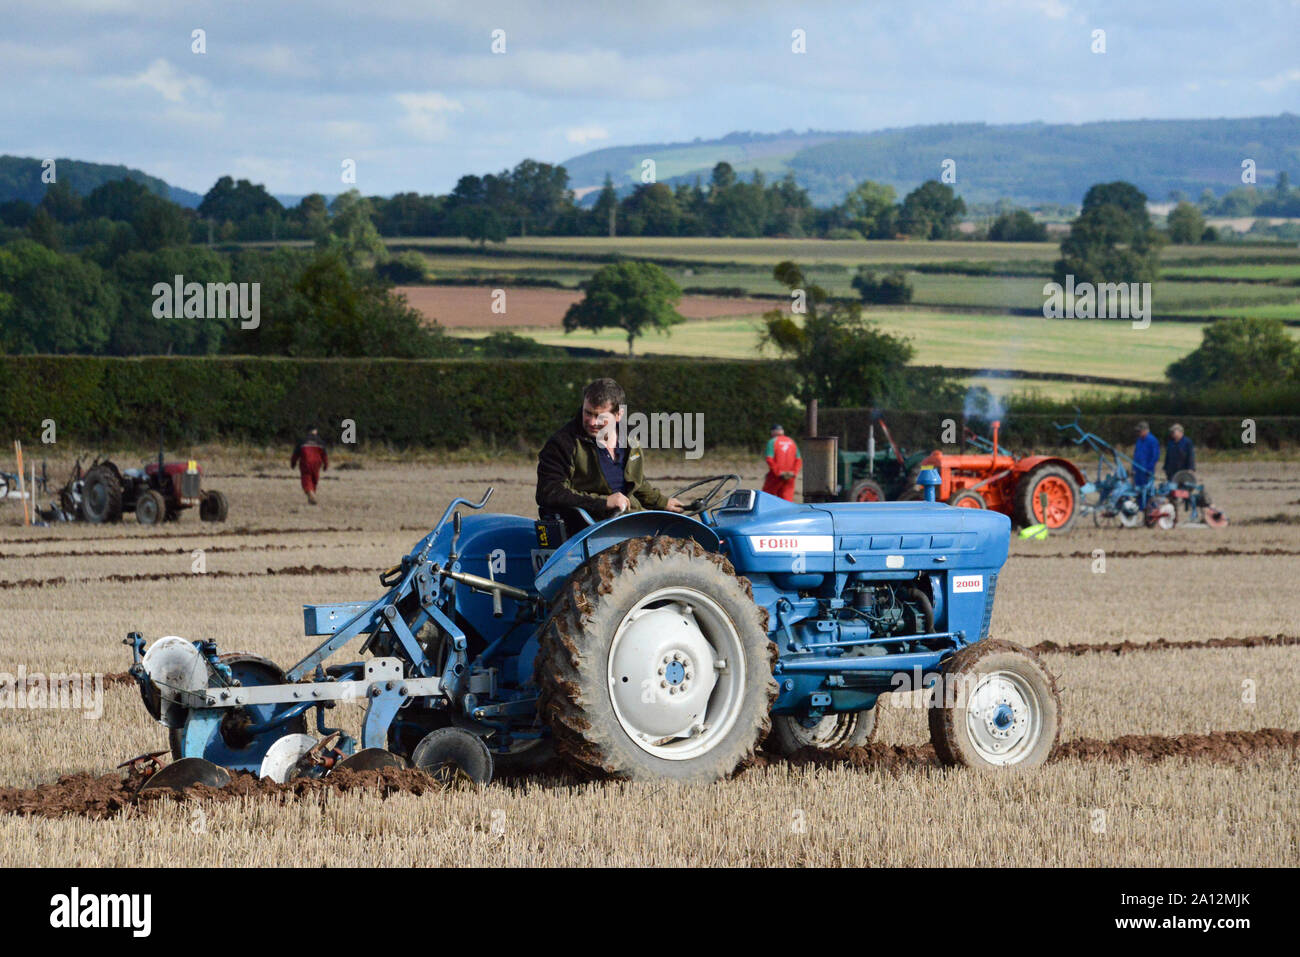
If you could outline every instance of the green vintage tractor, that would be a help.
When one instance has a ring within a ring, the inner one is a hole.
[[[909,453],[896,443],[884,419],[877,415],[868,434],[867,451],[840,450],[835,436],[805,439],[808,453],[805,457],[804,500],[808,502],[825,501],[878,502],[887,501],[918,500],[922,497],[918,480],[922,463],[928,453],[924,451]],[[877,448],[875,424],[880,426],[888,448]]]

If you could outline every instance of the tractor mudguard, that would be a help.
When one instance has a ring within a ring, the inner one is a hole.
[[[720,541],[717,533],[707,525],[693,518],[674,512],[646,510],[638,510],[623,513],[592,525],[566,540],[546,561],[536,574],[535,588],[549,604],[563,584],[578,567],[592,556],[631,538],[665,535],[671,537],[693,539],[708,551],[719,551]]]
[[[1087,476],[1069,459],[1058,456],[1037,455],[1039,456],[1028,456],[1018,459],[1016,466],[1016,471],[1021,474],[1025,474],[1041,465],[1048,464],[1058,465],[1068,471],[1080,488],[1089,482]]]

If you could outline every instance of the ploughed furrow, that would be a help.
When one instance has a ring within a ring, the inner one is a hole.
[[[1102,654],[1124,655],[1132,653],[1179,650],[1300,646],[1300,636],[1277,634],[1270,636],[1229,637],[1199,640],[1170,641],[1163,638],[1148,642],[1079,643],[1061,644],[1048,640],[1031,647],[1035,652],[1073,655]]]
[[[1206,550],[1180,549],[1158,550],[1105,550],[1105,558],[1110,559],[1139,558],[1218,557],[1300,556],[1300,550],[1268,547],[1256,549],[1236,549],[1225,546]],[[1085,559],[1092,560],[1097,557],[1093,551],[1079,551],[1054,553],[1012,552],[1007,560],[1032,559]]]
[[[0,538],[0,544],[6,545],[25,544],[43,544],[53,542],[66,542],[83,543],[122,540],[139,540],[154,538],[168,539],[203,538],[234,536],[246,537],[252,536],[314,535],[371,532],[375,530],[358,527],[333,528],[329,527],[315,528],[308,527],[288,528],[250,528],[242,526],[210,531],[206,528],[190,531],[178,532],[174,535],[155,535],[145,532],[134,534],[108,534],[88,536],[66,536],[52,535],[24,538]]]
[[[96,583],[127,583],[161,581],[196,580],[224,578],[255,578],[279,576],[305,576],[351,574],[355,573],[370,574],[378,573],[382,569],[347,566],[292,566],[281,568],[267,568],[265,572],[236,572],[219,570],[201,573],[189,572],[173,572],[122,574],[85,578],[68,578],[61,576],[42,579],[25,579],[0,583],[0,590],[53,587],[68,585],[84,585]]]
[[[162,547],[132,550],[128,549],[46,551],[26,553],[0,552],[0,559],[21,559],[28,560],[56,558],[143,557],[152,556],[189,555],[194,549],[183,547]],[[350,543],[331,543],[305,542],[297,544],[279,544],[273,543],[206,546],[203,551],[208,554],[278,551],[331,548],[344,548],[355,549],[357,545]]]
[[[343,768],[322,779],[299,778],[281,785],[243,772],[234,774],[230,784],[220,790],[199,784],[180,793],[162,789],[138,793],[136,784],[118,771],[98,776],[83,771],[34,788],[0,788],[0,813],[55,818],[69,816],[110,819],[133,807],[143,812],[160,801],[227,800],[261,797],[283,803],[329,792],[366,791],[385,798],[397,793],[423,794],[443,789],[422,770],[389,768],[379,770],[355,771]],[[1161,760],[1180,757],[1217,762],[1240,762],[1270,750],[1300,750],[1300,731],[1265,729],[1254,731],[1232,731],[1172,736],[1128,735],[1108,741],[1084,738],[1061,743],[1050,761],[1078,760],[1093,761]],[[873,743],[863,747],[833,751],[805,749],[786,759],[760,752],[751,766],[845,766],[865,770],[880,769],[898,771],[940,766],[932,746],[904,746]],[[570,786],[578,780],[571,776],[543,778],[559,786]],[[743,787],[743,776],[730,786]]]

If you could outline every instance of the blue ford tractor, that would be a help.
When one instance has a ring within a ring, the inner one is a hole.
[[[220,783],[234,769],[280,780],[335,770],[413,764],[443,778],[462,774],[484,783],[497,771],[519,774],[559,756],[587,772],[623,778],[710,781],[732,775],[761,746],[776,752],[860,746],[872,740],[881,693],[917,691],[940,759],[972,767],[1034,767],[1046,761],[1059,734],[1059,701],[1052,677],[1031,651],[988,637],[998,575],[1008,553],[1009,521],[1003,514],[934,503],[935,472],[922,473],[925,502],[794,504],[741,486],[738,476],[714,476],[675,492],[688,514],[635,510],[595,523],[583,512],[542,517],[460,513],[487,505],[457,498],[403,560],[379,577],[386,592],[375,600],[304,606],[305,633],[323,640],[287,670],[255,655],[221,653],[213,642],[129,635],[134,674],[150,714],[169,729],[173,760],[148,786]],[[365,705],[358,739],[330,722],[331,709],[346,701]],[[355,660],[326,664],[349,645]]]

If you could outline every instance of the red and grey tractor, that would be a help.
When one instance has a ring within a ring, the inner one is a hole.
[[[160,451],[157,461],[145,464],[143,468],[122,470],[111,460],[95,459],[83,474],[79,459],[71,477],[60,494],[59,507],[67,518],[80,518],[95,524],[119,521],[124,513],[133,512],[140,524],[149,526],[177,518],[182,510],[197,506],[201,520],[223,522],[228,516],[228,502],[223,492],[202,488],[202,469],[196,460],[165,462]]]

